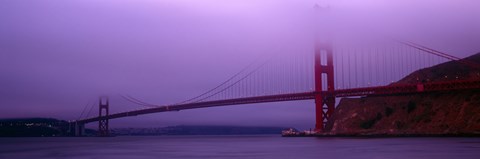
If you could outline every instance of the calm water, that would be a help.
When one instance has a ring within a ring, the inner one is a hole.
[[[124,158],[147,159],[170,158],[179,159],[202,158],[236,158],[241,159],[248,158],[271,159],[287,158],[296,159],[310,158],[341,159],[345,158],[372,159],[420,159],[444,159],[448,158],[455,159],[480,159],[480,138],[353,138],[284,138],[276,136],[176,136],[154,137],[123,137],[101,138],[0,138],[0,159],[8,159],[23,158],[27,159],[40,158],[76,158],[80,159],[87,158],[115,158],[120,159]]]

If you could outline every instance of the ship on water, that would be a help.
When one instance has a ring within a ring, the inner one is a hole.
[[[316,132],[311,130],[299,131],[297,129],[293,128],[289,128],[282,131],[282,137],[300,137],[315,136]]]

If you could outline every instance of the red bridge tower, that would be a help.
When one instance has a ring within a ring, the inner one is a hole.
[[[315,45],[315,62],[314,66],[315,94],[315,100],[316,108],[315,106],[316,120],[315,131],[319,132],[324,131],[325,125],[326,123],[333,113],[335,108],[334,81],[333,51],[331,45],[326,43],[320,44],[318,41]]]
[[[99,100],[99,122],[98,135],[103,137],[111,135],[109,133],[109,120],[110,119],[106,118],[109,114],[109,101],[108,97],[100,97]]]

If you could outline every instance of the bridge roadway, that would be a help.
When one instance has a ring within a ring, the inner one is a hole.
[[[328,96],[343,97],[356,96],[379,95],[402,95],[418,93],[438,92],[442,92],[458,90],[480,90],[480,79],[473,80],[460,80],[437,82],[431,82],[419,84],[392,84],[387,86],[369,87],[349,89],[341,89],[330,92],[323,91],[321,96]],[[162,112],[201,108],[234,105],[260,103],[303,100],[314,99],[315,92],[305,92],[301,93],[297,93],[273,95],[240,98],[192,103],[156,107],[113,114],[107,116],[90,118],[77,121],[77,123],[84,124],[101,120],[118,118],[148,114]]]

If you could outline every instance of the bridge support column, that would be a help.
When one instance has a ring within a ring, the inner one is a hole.
[[[319,132],[324,131],[326,123],[333,113],[335,109],[335,105],[334,86],[334,77],[333,54],[332,47],[328,44],[321,44],[317,42],[315,46],[314,76],[315,78],[315,106],[316,120],[315,131]]]
[[[109,102],[108,97],[100,97],[99,100],[99,123],[98,132],[98,136],[103,137],[109,136],[109,120],[110,119],[106,118],[109,114]]]
[[[85,125],[83,123],[75,122],[74,129],[74,135],[78,137],[86,135],[85,134]]]

